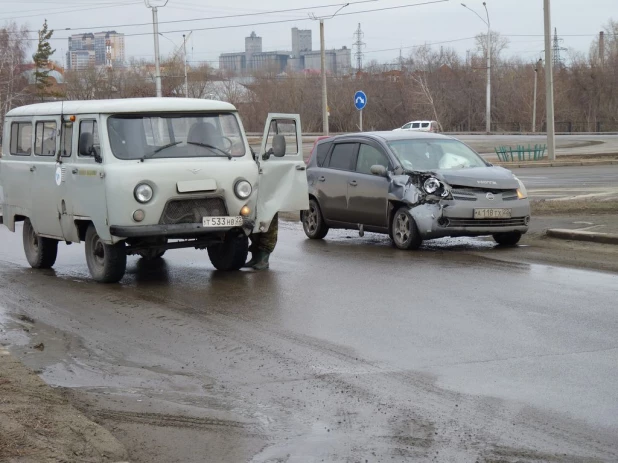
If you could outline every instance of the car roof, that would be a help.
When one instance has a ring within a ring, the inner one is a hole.
[[[378,141],[393,141],[411,139],[453,139],[453,137],[435,133],[425,132],[391,131],[377,131],[373,132],[362,132],[339,135],[329,138],[332,141],[344,140],[348,138],[366,138]]]
[[[201,99],[183,98],[129,98],[125,99],[94,100],[74,101],[59,101],[22,106],[11,110],[5,115],[10,117],[21,116],[53,115],[62,113],[67,115],[74,114],[99,114],[158,112],[180,112],[203,111],[237,111],[233,105],[225,102]]]

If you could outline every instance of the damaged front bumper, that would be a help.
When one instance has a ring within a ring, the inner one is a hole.
[[[419,233],[423,240],[443,237],[474,236],[490,235],[495,233],[518,232],[524,234],[529,230],[530,214],[530,205],[528,199],[511,202],[501,202],[489,204],[483,203],[472,206],[468,204],[462,204],[458,201],[450,200],[443,200],[433,203],[428,202],[411,208],[410,212],[416,222]],[[474,219],[474,212],[476,208],[511,209],[511,217],[502,219]]]

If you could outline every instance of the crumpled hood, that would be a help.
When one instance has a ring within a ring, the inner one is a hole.
[[[461,186],[494,189],[515,189],[519,187],[519,184],[510,171],[501,167],[495,166],[489,167],[480,167],[460,169],[447,169],[433,171],[437,174],[450,186]]]

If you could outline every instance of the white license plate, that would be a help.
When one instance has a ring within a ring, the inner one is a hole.
[[[507,219],[511,218],[512,210],[504,208],[483,208],[479,209],[474,209],[474,219]]]
[[[203,226],[216,228],[217,227],[239,227],[243,225],[243,219],[240,215],[235,217],[203,217]]]

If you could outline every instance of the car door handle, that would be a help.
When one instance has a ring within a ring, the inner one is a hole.
[[[353,186],[357,186],[358,184],[356,180],[353,180],[349,182],[349,185]]]
[[[300,171],[304,171],[306,170],[306,166],[297,165],[296,168],[296,170]]]
[[[72,174],[76,174],[78,173],[78,169],[77,168],[73,168],[72,170]]]
[[[322,182],[326,182],[324,181],[326,180],[324,176],[322,176],[318,178],[318,181]]]
[[[31,166],[30,168],[30,172],[34,172],[36,170],[36,166]]]

